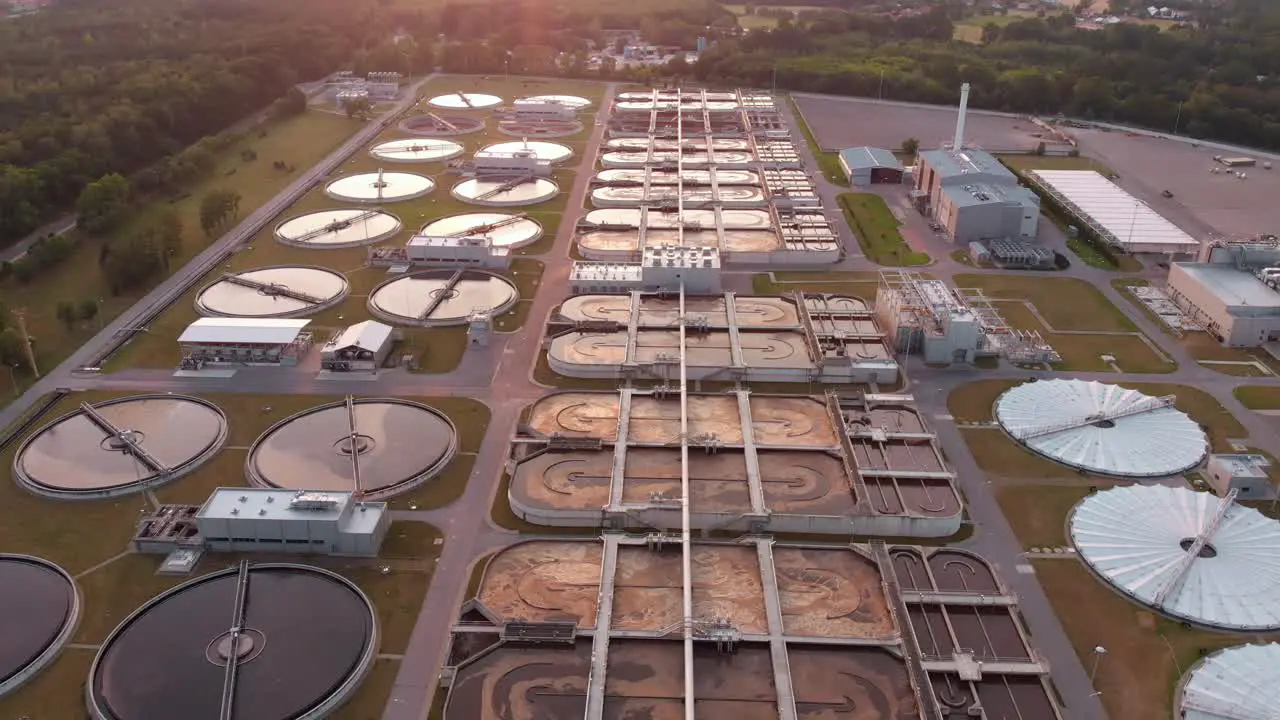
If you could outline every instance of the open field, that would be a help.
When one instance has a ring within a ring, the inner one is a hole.
[[[983,29],[986,25],[991,24],[1001,27],[1014,22],[1036,17],[1036,12],[1013,10],[1001,15],[994,14],[968,17],[954,23],[953,39],[976,44],[981,43]]]
[[[919,140],[921,149],[935,148],[953,140],[957,108],[942,106],[917,106],[859,98],[837,97],[798,94],[793,96],[814,134],[821,149],[835,151],[845,148],[865,145],[893,150],[900,149],[904,140],[914,137]],[[992,152],[1031,152],[1042,139],[1035,136],[1043,131],[1031,122],[1014,117],[991,114],[970,107],[966,121],[966,141]],[[892,97],[892,83],[886,83],[885,97]]]
[[[804,272],[798,271],[776,271],[771,273],[752,275],[753,292],[762,295],[782,295],[799,291],[819,293],[845,294],[860,298],[869,304],[874,304],[878,291],[879,282],[877,273],[865,271],[851,271],[847,272],[835,271]]]
[[[359,122],[327,113],[309,112],[280,122],[268,122],[250,131],[245,139],[219,154],[215,168],[206,180],[190,188],[172,202],[159,201],[137,208],[112,238],[125,239],[152,225],[165,211],[173,211],[183,222],[183,246],[170,263],[175,270],[213,241],[200,231],[199,208],[201,197],[212,189],[229,188],[241,194],[240,211],[243,217],[274,196],[299,174],[324,157],[360,127]],[[26,286],[11,278],[0,285],[0,299],[10,308],[26,307],[28,328],[37,341],[38,360],[43,370],[54,366],[96,333],[100,324],[117,316],[147,292],[139,290],[112,297],[98,264],[99,251],[107,240],[78,235],[79,246],[72,255],[56,267],[43,271]],[[55,315],[58,301],[95,300],[101,298],[100,319],[78,324],[69,333]],[[272,169],[274,161],[281,161],[294,169],[288,172]],[[246,162],[240,155],[248,149],[257,153],[257,160]]]
[[[1280,387],[1262,386],[1254,386],[1245,385],[1236,388],[1233,392],[1235,396],[1244,406],[1254,410],[1269,410],[1280,409]]]
[[[1115,357],[1115,363],[1123,372],[1144,373],[1172,373],[1177,367],[1175,363],[1165,360],[1152,349],[1139,334],[1098,334],[1056,333],[1049,331],[1026,305],[1016,302],[999,302],[994,305],[1009,325],[1017,329],[1039,331],[1043,337],[1062,356],[1063,361],[1059,368],[1065,370],[1096,372],[1112,372],[1112,367],[1100,358],[1104,355]]]
[[[911,250],[897,229],[900,225],[881,196],[870,193],[842,193],[838,197],[845,220],[856,237],[866,257],[877,264],[888,266],[914,266],[927,264],[931,261],[927,254]]]
[[[1083,564],[1072,558],[1033,560],[1037,576],[1060,620],[1082,664],[1089,669],[1095,660],[1094,647],[1101,645],[1108,651],[1098,662],[1095,686],[1110,717],[1128,720],[1166,720],[1173,716],[1172,702],[1177,679],[1206,652],[1256,639],[1250,636],[1224,634],[1185,628],[1179,624],[1158,616],[1111,590],[1096,579]]]
[[[1114,483],[1095,478],[1078,478],[1074,480],[1055,480],[1053,484],[1026,484],[1020,485],[1001,483],[995,492],[1003,513],[1023,548],[1064,546],[1069,544],[1066,534],[1065,524],[1067,516],[1078,502],[1088,496],[1091,486],[1102,490],[1114,487]]]
[[[1054,330],[1115,332],[1136,332],[1136,326],[1097,290],[1085,281],[1073,278],[1017,275],[982,274],[960,274],[953,278],[957,287],[981,288],[989,297],[1031,301]]]
[[[999,160],[1011,170],[1019,174],[1025,171],[1037,169],[1056,170],[1092,170],[1104,175],[1110,176],[1115,174],[1113,170],[1103,163],[1090,157],[1076,156],[1017,154],[1000,156]]]

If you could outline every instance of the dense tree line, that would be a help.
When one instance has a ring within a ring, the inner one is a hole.
[[[1239,0],[1217,9],[1208,26],[1166,29],[1122,23],[1099,30],[1076,29],[1070,15],[1022,19],[1000,27],[987,25],[981,45],[951,41],[954,11],[942,6],[920,15],[896,20],[850,13],[813,23],[782,22],[776,29],[718,43],[693,68],[698,79],[716,83],[769,86],[775,70],[779,86],[797,90],[874,97],[882,91],[891,99],[932,103],[955,103],[959,83],[972,82],[971,106],[1005,111],[1068,115],[1130,124],[1261,147],[1280,148],[1280,6],[1265,0]]]
[[[13,242],[60,209],[70,207],[89,183],[113,173],[135,176],[133,189],[145,192],[188,180],[207,169],[215,141],[202,140],[271,104],[273,113],[285,114],[305,109],[305,96],[285,93],[297,82],[317,79],[351,62],[383,61],[393,29],[419,30],[426,17],[420,12],[391,11],[375,0],[145,0],[115,0],[107,4],[86,0],[61,0],[36,14],[0,23],[0,242]],[[395,52],[398,62],[418,61],[414,50]]]

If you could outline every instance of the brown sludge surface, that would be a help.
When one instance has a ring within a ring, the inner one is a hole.
[[[498,553],[489,563],[477,597],[492,611],[507,620],[521,619],[528,621],[574,621],[581,628],[594,627],[602,556],[602,545],[592,542],[533,541],[516,545]]]
[[[787,634],[796,636],[889,639],[895,635],[879,574],[872,563],[853,551],[792,548],[774,548],[774,555],[784,627]]]
[[[798,717],[807,720],[919,720],[920,716],[905,667],[899,660],[882,651],[873,649],[804,647],[792,645],[790,649],[790,665]]]
[[[694,545],[692,561],[694,617],[705,619],[726,618],[742,632],[761,634],[767,632],[766,617],[758,557],[754,547],[710,545]]]

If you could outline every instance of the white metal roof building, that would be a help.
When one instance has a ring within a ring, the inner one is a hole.
[[[1177,709],[1184,720],[1280,720],[1280,704],[1276,700],[1276,688],[1280,686],[1280,642],[1260,645],[1242,645],[1221,650],[1206,657],[1191,668],[1179,687]]]
[[[263,365],[293,364],[311,344],[311,333],[303,331],[311,320],[298,319],[206,317],[191,323],[178,339],[183,356],[182,366],[198,368],[206,364]]]
[[[1069,535],[1081,559],[1101,578],[1132,599],[1178,619],[1213,627],[1243,631],[1258,631],[1280,629],[1280,523],[1253,509],[1235,504],[1211,494],[1160,485],[1135,485],[1102,491],[1083,500],[1074,508],[1069,523]]]
[[[207,549],[222,552],[260,551],[375,556],[391,523],[386,503],[357,501],[352,491],[317,492],[259,488],[217,488],[196,514],[196,523]]]
[[[1239,269],[1232,263],[1172,263],[1168,278],[1167,291],[1171,300],[1192,319],[1227,346],[1255,347],[1280,337],[1280,293],[1250,272]]]
[[[1130,253],[1196,254],[1200,247],[1200,242],[1160,215],[1147,205],[1096,171],[1088,170],[1040,170],[1026,171],[1029,181],[1046,193],[1074,216],[1074,220],[1113,246]]]
[[[1021,384],[1005,392],[996,402],[995,417],[1002,427],[1016,440],[1031,450],[1063,464],[1100,475],[1134,477],[1159,477],[1177,474],[1199,464],[1207,453],[1208,443],[1205,433],[1195,421],[1174,407],[1174,397],[1150,397],[1138,391],[1093,381],[1053,379]]]
[[[321,349],[321,367],[326,370],[341,371],[359,370],[374,371],[382,365],[391,350],[394,330],[391,326],[372,320],[366,320],[348,327],[327,342]]]

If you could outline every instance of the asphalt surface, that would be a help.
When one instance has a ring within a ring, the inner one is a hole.
[[[384,122],[376,119],[119,318],[0,414],[0,424],[8,425],[45,393],[58,388],[142,391],[392,395],[416,396],[453,395],[475,398],[491,407],[491,421],[463,496],[446,508],[429,511],[396,511],[395,519],[431,522],[443,531],[446,541],[414,627],[383,717],[387,720],[421,720],[426,717],[448,647],[450,626],[479,556],[518,540],[516,533],[495,527],[487,518],[508,457],[508,443],[522,409],[548,391],[530,376],[550,310],[567,296],[572,237],[590,181],[615,85],[610,84],[596,116],[599,121],[577,163],[577,172],[552,250],[541,258],[547,266],[524,328],[512,334],[493,334],[490,347],[471,350],[458,370],[442,375],[413,374],[399,370],[382,371],[375,380],[325,379],[291,368],[242,370],[230,378],[174,377],[171,370],[130,369],[105,375],[76,371],[102,347],[152,309],[174,300],[227,250],[248,241],[255,233],[381,130]],[[912,359],[906,363],[907,387],[929,419],[969,501],[969,514],[979,531],[962,545],[983,555],[1016,593],[1039,655],[1046,660],[1072,720],[1102,720],[1107,717],[1053,610],[1035,578],[986,481],[946,409],[946,396],[957,386],[980,379],[1025,379],[1027,370],[932,369]],[[1067,274],[1090,282],[1180,366],[1170,374],[1094,373],[1035,373],[1047,377],[1186,384],[1210,393],[1244,425],[1247,444],[1280,456],[1280,439],[1268,419],[1241,406],[1231,391],[1242,384],[1280,386],[1280,378],[1244,378],[1221,375],[1196,364],[1186,351],[1109,285],[1119,275],[1075,263]],[[925,271],[949,281],[958,273],[984,273],[950,259],[952,249],[907,204],[904,188],[877,189],[900,213],[908,242],[936,259]],[[846,189],[823,181],[808,147],[797,132],[797,143],[848,251],[837,269],[872,270],[844,223],[834,198]],[[1043,222],[1042,242],[1058,249],[1065,241],[1051,223]],[[404,110],[417,98],[417,85],[396,108]],[[748,271],[733,270],[728,283],[744,280]],[[1143,274],[1159,277],[1154,269]]]

